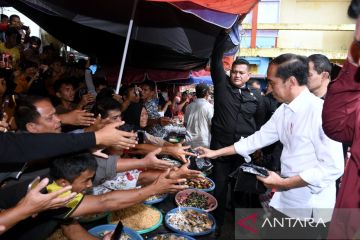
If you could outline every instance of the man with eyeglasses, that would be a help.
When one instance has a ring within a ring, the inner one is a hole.
[[[251,75],[249,62],[244,59],[237,59],[233,62],[229,78],[224,71],[222,60],[224,52],[229,42],[229,36],[221,34],[217,40],[212,54],[211,65],[211,74],[214,85],[214,113],[211,130],[212,137],[211,141],[210,148],[214,150],[219,149],[234,143],[242,137],[246,137],[254,133],[264,122],[265,117],[262,97],[258,91],[249,89],[246,84]],[[218,202],[218,207],[214,213],[219,229],[215,232],[218,237],[221,233],[221,227],[224,223],[226,200],[228,189],[228,175],[244,162],[243,158],[239,156],[218,157],[214,162],[214,169],[213,176],[216,186],[214,194]],[[244,203],[238,202],[241,207],[254,207]],[[251,199],[246,199],[245,202],[254,202],[259,200]]]

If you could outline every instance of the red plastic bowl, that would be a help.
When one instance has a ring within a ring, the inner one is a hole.
[[[180,206],[182,201],[184,201],[192,192],[196,192],[198,194],[206,196],[208,200],[208,205],[211,206],[207,209],[203,209],[204,211],[209,212],[210,212],[216,209],[218,205],[216,198],[210,194],[206,192],[194,189],[187,189],[177,193],[175,197],[175,201],[178,206]]]

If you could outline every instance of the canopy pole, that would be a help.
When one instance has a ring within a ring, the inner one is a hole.
[[[138,2],[138,0],[134,0],[134,2],[131,17],[128,30],[125,44],[124,49],[120,70],[118,78],[116,90],[116,94],[119,94],[123,72],[125,64],[128,48],[129,43],[131,35],[134,19]]]

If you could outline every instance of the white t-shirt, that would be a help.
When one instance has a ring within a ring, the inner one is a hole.
[[[191,136],[192,142],[191,140],[191,144],[192,148],[200,146],[209,147],[211,139],[211,135],[210,131],[211,127],[211,122],[214,112],[214,107],[208,101],[203,98],[194,100],[190,105],[188,105],[186,109],[184,121],[186,125],[187,130]]]

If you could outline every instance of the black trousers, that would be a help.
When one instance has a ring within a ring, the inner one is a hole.
[[[234,156],[229,156],[231,157],[219,158],[213,161],[214,166],[213,171],[211,177],[215,183],[214,195],[218,202],[218,206],[213,213],[216,220],[218,226],[223,226],[224,222],[226,207],[228,191],[229,179],[228,175],[232,172],[236,170],[238,166],[242,164],[241,158]]]

